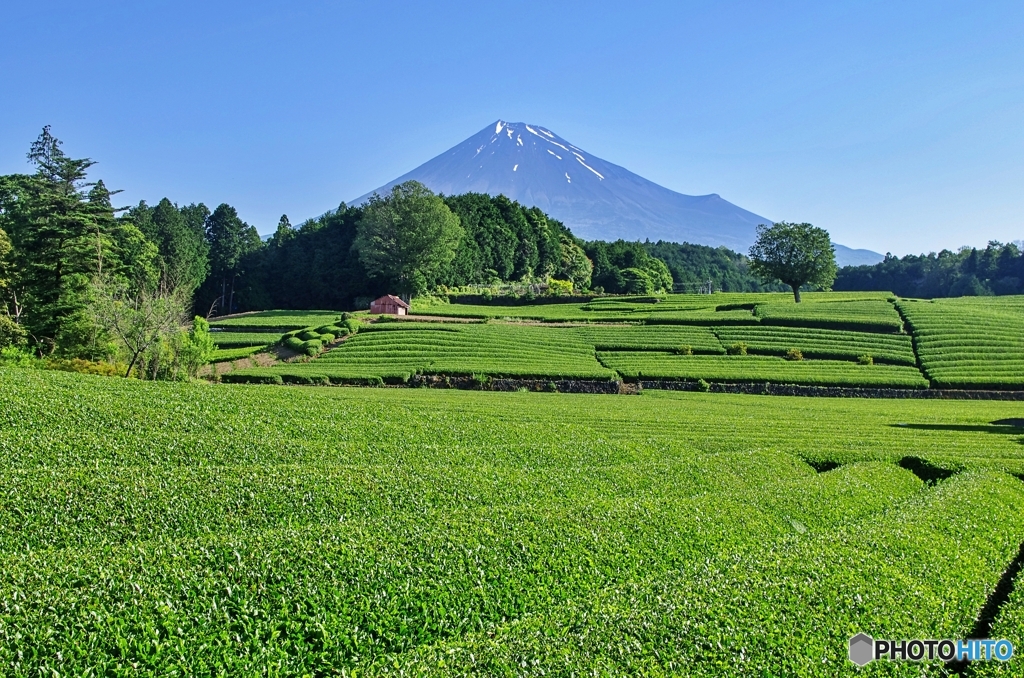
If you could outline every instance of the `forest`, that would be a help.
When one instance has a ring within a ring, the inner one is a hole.
[[[888,253],[883,261],[873,266],[846,267],[841,269],[833,287],[838,291],[890,291],[902,297],[927,298],[1024,294],[1024,242],[1020,241],[1005,244],[997,241],[990,241],[985,249],[965,247],[955,252],[948,250],[919,255],[909,255],[899,258]]]

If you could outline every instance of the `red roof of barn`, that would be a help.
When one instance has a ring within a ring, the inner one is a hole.
[[[393,295],[385,295],[373,301],[374,304],[380,304],[389,302],[395,304],[404,308],[408,309],[410,308],[409,304],[404,301],[400,298]]]

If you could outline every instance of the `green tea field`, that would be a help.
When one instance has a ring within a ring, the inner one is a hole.
[[[28,369],[0,369],[0,674],[12,676],[200,675],[497,676],[861,676],[1024,676],[1022,659],[952,668],[933,662],[874,662],[860,670],[847,660],[847,639],[860,631],[879,638],[1005,637],[1024,650],[1024,586],[1013,582],[1024,538],[1024,408],[1014,402],[808,398],[648,391],[636,396],[382,388],[324,388],[137,381]],[[643,349],[647,340],[630,330],[567,328],[556,352],[526,329],[508,340],[528,353],[522,364],[597,372],[592,346],[611,353]],[[360,332],[342,346],[409,335],[389,349],[412,369],[431,348],[411,330]],[[698,326],[684,338],[700,360],[727,358]],[[887,345],[889,370],[908,369],[905,345]],[[774,361],[773,334],[755,335],[767,353],[747,360]],[[469,361],[479,359],[454,331],[449,344]],[[662,332],[648,340],[654,349],[678,339]]]
[[[1024,391],[1024,296],[934,300],[899,300],[885,293],[807,293],[800,305],[788,294],[721,294],[596,298],[583,303],[538,303],[517,305],[445,304],[413,306],[418,316],[402,319],[363,317],[355,335],[336,345],[314,344],[307,361],[238,370],[223,378],[235,382],[328,384],[407,383],[414,375],[487,378],[621,380],[658,388],[666,382],[737,384],[765,383],[868,389],[931,389]],[[216,322],[218,346],[242,347],[279,338],[285,329],[309,321],[304,337],[317,341],[316,326],[339,322],[339,315],[321,311],[306,317],[275,310]],[[257,331],[262,323],[277,324],[276,335]]]

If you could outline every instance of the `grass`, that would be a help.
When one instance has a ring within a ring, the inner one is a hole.
[[[888,638],[964,636],[1024,538],[1024,484],[1010,473],[1024,473],[1023,431],[989,423],[1019,416],[1019,403],[845,400],[649,392],[639,397],[385,389],[317,389],[143,382],[30,370],[2,370],[0,381],[0,663],[6,675],[248,674],[477,675],[861,675],[845,658],[847,638],[858,630]],[[956,473],[929,485],[898,463],[909,455]],[[940,665],[908,663],[876,666],[886,675],[940,675]],[[1000,633],[1021,642],[1020,612],[996,619]],[[820,474],[807,462],[841,464]]]

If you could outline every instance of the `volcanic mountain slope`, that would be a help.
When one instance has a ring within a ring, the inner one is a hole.
[[[567,225],[574,234],[586,240],[661,240],[727,247],[745,253],[755,239],[755,226],[773,222],[722,199],[719,195],[690,196],[672,191],[581,149],[542,126],[498,121],[461,143],[397,179],[353,201],[358,205],[375,193],[385,194],[395,185],[414,178],[436,192],[450,195],[472,192],[506,196],[528,206],[535,206]],[[879,254],[836,246],[841,266],[849,253],[859,252],[882,260]]]

